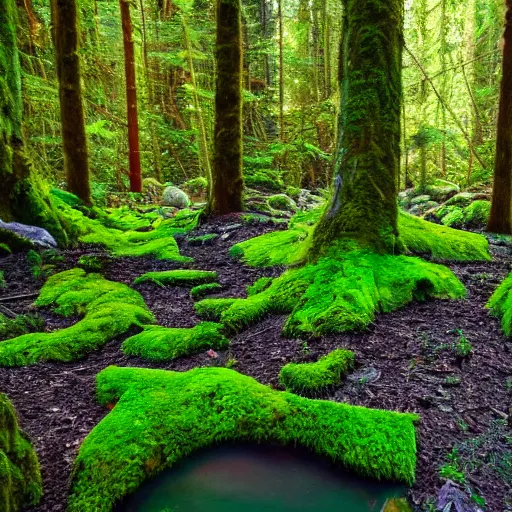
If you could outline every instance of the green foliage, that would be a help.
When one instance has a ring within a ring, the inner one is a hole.
[[[52,188],[50,191],[51,195],[59,199],[69,206],[73,208],[80,208],[85,206],[82,200],[75,195],[67,191],[60,189],[56,188]]]
[[[0,393],[0,510],[7,512],[17,512],[29,507],[37,505],[42,495],[42,482],[36,452],[27,438],[19,429],[18,422],[14,408],[6,396]]]
[[[297,207],[294,200],[284,194],[277,194],[272,196],[268,197],[267,201],[270,207],[274,209],[283,211],[294,212],[297,210]]]
[[[0,343],[0,366],[24,366],[46,361],[74,361],[79,359],[113,339],[127,332],[132,328],[154,323],[154,319],[140,295],[126,285],[106,280],[98,274],[88,274],[82,269],[77,268],[51,276],[42,288],[39,296],[35,303],[39,307],[52,307],[55,312],[64,316],[77,315],[84,315],[82,319],[72,326],[57,331],[27,334]]]
[[[501,319],[501,323],[502,329],[506,336],[512,336],[512,274],[511,272],[498,287],[489,300],[486,307],[490,309],[493,315]]]
[[[205,299],[198,302],[194,305],[197,315],[201,318],[205,320],[215,321],[219,321],[223,312],[230,308],[236,301],[238,299],[224,298],[220,298],[216,299]]]
[[[469,341],[460,329],[457,329],[456,332],[458,334],[458,338],[455,345],[455,351],[458,356],[462,358],[468,357],[472,352],[472,347]]]
[[[466,485],[466,477],[463,471],[460,470],[460,466],[457,449],[454,448],[451,453],[447,456],[448,461],[440,467],[439,472],[440,476],[443,478],[449,479],[462,485]]]
[[[0,228],[0,244],[4,245],[8,247],[9,252],[26,251],[34,248],[33,243],[29,240],[22,237],[10,231],[6,230]]]
[[[204,235],[191,237],[187,238],[188,243],[193,246],[209,245],[207,244],[209,244],[219,236],[220,235],[214,234],[206,234]]]
[[[269,287],[272,283],[273,279],[268,277],[261,277],[263,278],[259,278],[256,282],[251,285],[247,287],[247,295],[250,296],[257,294],[263,291]]]
[[[311,400],[289,393],[276,391],[232,370],[224,368],[201,368],[182,373],[159,370],[109,367],[97,375],[98,401],[104,405],[116,403],[113,409],[84,440],[74,466],[68,507],[70,512],[110,512],[117,501],[166,467],[171,467],[195,450],[230,440],[253,442],[275,442],[285,445],[293,444],[307,447],[319,455],[327,456],[349,470],[372,478],[413,482],[416,462],[415,415],[368,409],[335,402]]]
[[[207,295],[218,292],[222,289],[221,285],[217,283],[208,283],[195,286],[190,290],[191,297],[195,300],[199,300],[203,298]]]
[[[279,375],[279,380],[286,390],[299,394],[308,395],[319,393],[331,386],[339,384],[342,378],[353,365],[354,361],[354,353],[347,350],[338,349],[331,352],[314,363],[289,363],[282,368]]]
[[[3,243],[0,243],[0,256],[4,256],[12,253],[11,249],[10,248],[7,244]]]
[[[204,177],[198,177],[187,181],[181,185],[181,189],[185,191],[188,195],[195,195],[206,192],[208,187],[208,180]]]
[[[92,255],[82,255],[78,260],[78,265],[84,269],[88,272],[100,272],[103,268],[103,261],[100,257]]]
[[[7,285],[4,272],[2,271],[0,271],[0,289],[4,289],[7,288]]]
[[[122,350],[126,355],[135,356],[154,361],[168,361],[182,357],[196,354],[209,349],[221,350],[229,348],[229,341],[222,333],[223,325],[209,322],[203,322],[192,328],[169,328],[157,326],[145,326],[142,332],[127,339],[122,346]]]
[[[12,319],[0,314],[0,341],[11,338],[17,337],[28,333],[39,332],[43,332],[45,325],[45,321],[41,316],[33,314],[19,315]]]
[[[201,284],[211,283],[217,279],[217,273],[213,271],[189,270],[181,269],[179,270],[175,270],[156,272],[148,272],[135,279],[134,284],[138,284],[149,281],[157,284],[161,286],[193,286]]]
[[[27,254],[27,262],[31,269],[33,275],[36,279],[41,278],[45,278],[54,273],[57,264],[63,262],[64,257],[60,255],[53,249],[48,249],[39,253],[31,249]]]
[[[133,210],[133,209],[126,207],[122,207],[107,211],[106,215],[102,219],[103,224],[107,227],[117,229],[123,231],[130,231],[148,230],[151,226],[152,222],[159,218],[158,213],[143,214]]]

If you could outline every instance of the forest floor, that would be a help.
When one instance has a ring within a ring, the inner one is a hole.
[[[271,316],[232,338],[230,350],[213,359],[205,353],[163,364],[153,363],[124,355],[120,349],[121,339],[114,340],[82,361],[66,364],[39,364],[25,368],[0,369],[0,390],[8,395],[18,410],[21,426],[34,441],[41,462],[45,494],[36,512],[64,512],[72,462],[83,439],[108,412],[95,401],[95,375],[108,365],[152,367],[184,371],[198,366],[223,365],[228,358],[236,358],[238,371],[277,388],[279,370],[289,361],[312,361],[336,348],[348,348],[355,352],[358,367],[344,382],[319,398],[376,408],[419,413],[417,481],[409,495],[411,502],[422,506],[418,510],[435,510],[424,505],[436,496],[443,482],[439,472],[444,463],[447,474],[452,470],[465,472],[467,483],[488,502],[486,510],[494,512],[512,511],[512,467],[511,432],[503,416],[512,404],[512,370],[510,366],[512,342],[502,334],[498,320],[490,316],[484,306],[498,284],[512,269],[512,256],[500,247],[496,251],[494,262],[449,265],[467,287],[468,298],[457,301],[433,301],[412,304],[397,312],[380,315],[366,332],[327,336],[309,341],[282,338],[280,333],[285,317]],[[185,238],[178,240],[182,254],[195,258],[193,268],[217,271],[223,290],[218,296],[244,296],[246,287],[261,276],[278,276],[283,268],[264,269],[250,268],[229,257],[228,250],[235,243],[276,228],[268,225],[245,226],[234,217],[201,227],[199,234],[217,233],[221,235],[208,246],[189,246]],[[169,327],[193,327],[198,321],[188,289],[144,283],[136,286],[160,324]],[[17,253],[1,260],[9,288],[0,291],[0,297],[37,292],[43,283],[34,278],[24,255]],[[184,267],[177,264],[149,259],[111,259],[104,273],[106,278],[128,284],[144,272]],[[102,252],[84,247],[63,253],[65,257],[58,270],[73,268],[81,255]],[[458,358],[453,347],[462,333],[474,348],[469,358]],[[43,312],[49,330],[69,325],[75,319],[64,319],[48,312]],[[33,298],[4,303],[18,314],[29,312]]]

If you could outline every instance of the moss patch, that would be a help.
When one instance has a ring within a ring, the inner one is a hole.
[[[30,443],[20,430],[14,408],[5,395],[0,393],[0,510],[7,512],[16,512],[26,507],[35,506],[39,501],[42,495],[42,482],[36,453]]]
[[[0,366],[23,366],[45,361],[73,361],[79,359],[113,339],[127,332],[133,327],[141,327],[145,324],[155,323],[153,316],[146,306],[140,294],[123,284],[109,281],[96,274],[88,274],[82,269],[77,268],[57,274],[49,278],[44,286],[35,304],[40,307],[52,307],[56,313],[66,316],[75,315],[84,315],[82,319],[70,327],[48,333],[38,333],[26,334],[0,343]]]
[[[20,336],[24,334],[44,331],[45,323],[43,318],[37,315],[28,314],[26,315],[19,315],[12,319],[10,319],[1,314],[0,315],[0,341],[10,338]]]
[[[138,284],[149,281],[153,282],[161,286],[192,286],[200,284],[211,283],[217,279],[217,274],[213,271],[190,270],[181,269],[179,270],[175,270],[155,272],[148,272],[135,279],[134,283]]]
[[[341,379],[353,365],[354,361],[354,353],[347,350],[338,349],[331,352],[314,363],[290,363],[284,366],[280,371],[279,380],[282,385],[289,391],[299,394],[307,395],[319,393],[329,387],[340,383]]]
[[[206,283],[208,284],[203,284],[193,287],[190,292],[191,298],[195,300],[199,300],[203,298],[207,295],[218,292],[222,289],[221,285],[217,283]]]
[[[230,308],[238,299],[226,298],[219,298],[217,299],[205,299],[198,302],[194,305],[197,315],[201,318],[205,320],[219,321],[221,317],[223,312]]]
[[[276,391],[232,370],[221,368],[204,368],[182,373],[159,370],[109,367],[98,375],[98,400],[105,405],[116,403],[113,409],[85,439],[75,462],[68,505],[70,512],[110,512],[117,501],[127,494],[136,490],[146,479],[175,464],[195,450],[230,440],[301,445],[320,455],[327,456],[355,473],[374,478],[413,482],[416,462],[415,415],[368,409],[339,403],[306,399],[290,393]]]
[[[209,349],[222,350],[228,348],[230,342],[222,333],[223,325],[204,321],[193,328],[169,328],[157,326],[146,326],[141,333],[127,339],[122,345],[122,349],[125,354],[131,356],[137,356],[154,361],[168,361],[181,357],[196,354]]]
[[[501,319],[502,330],[506,336],[512,336],[512,274],[511,272],[498,287],[491,297],[486,306],[491,310],[492,314]]]

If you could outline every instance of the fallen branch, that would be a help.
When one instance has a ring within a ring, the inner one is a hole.
[[[17,295],[14,296],[0,297],[0,302],[9,302],[22,299],[29,298],[33,298],[38,296],[40,292],[32,292],[32,293]]]

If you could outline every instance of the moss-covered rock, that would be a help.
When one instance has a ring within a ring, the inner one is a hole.
[[[268,204],[272,209],[290,212],[295,213],[297,210],[297,205],[295,201],[285,194],[278,194],[270,196],[267,200]]]
[[[207,234],[203,235],[188,237],[186,241],[190,244],[188,245],[197,246],[208,245],[212,244],[213,241],[218,238],[219,235],[214,233],[210,233],[212,234]]]
[[[195,286],[190,290],[190,295],[193,300],[199,300],[203,298],[207,295],[218,292],[222,289],[221,285],[217,283],[208,283]]]
[[[64,316],[84,315],[82,319],[70,327],[51,332],[26,334],[0,343],[0,366],[24,366],[45,361],[73,361],[79,359],[113,339],[135,328],[141,328],[145,324],[154,324],[154,317],[147,308],[140,294],[123,284],[106,280],[98,274],[88,274],[82,269],[75,268],[50,277],[43,287],[35,304],[39,307],[51,307],[55,312]]]
[[[289,363],[282,368],[279,375],[279,380],[286,390],[299,394],[306,395],[313,395],[323,391],[327,388],[339,384],[342,378],[353,365],[354,361],[354,353],[347,350],[338,349],[331,352],[314,363]]]
[[[208,180],[204,177],[198,177],[187,181],[181,185],[181,189],[190,196],[198,196],[206,198],[206,196],[208,189]]]
[[[30,442],[20,430],[14,408],[5,395],[0,392],[0,509],[4,512],[16,512],[26,508],[37,505],[42,495],[42,485],[40,471],[36,453]]]
[[[227,298],[220,298],[216,299],[205,299],[198,302],[194,305],[197,315],[201,318],[205,320],[216,321],[220,320],[222,313],[228,309],[235,303],[237,299]]]
[[[147,369],[110,367],[98,374],[98,399],[102,405],[116,404],[112,410],[93,430],[84,441],[74,465],[68,506],[70,512],[110,512],[119,500],[166,467],[171,467],[194,451],[218,443],[232,440],[300,445],[331,459],[351,471],[370,478],[414,482],[416,460],[415,415],[369,409],[326,401],[310,400],[290,393],[276,391],[232,370],[224,368],[202,368],[183,373]]]
[[[187,208],[191,203],[188,195],[177,187],[170,186],[165,188],[162,195],[162,205],[166,206],[170,206],[178,208],[183,209]]]
[[[490,309],[493,315],[501,319],[502,330],[506,336],[512,336],[512,274],[511,272],[498,287],[489,300],[486,307]]]
[[[134,283],[137,284],[150,281],[162,286],[192,286],[214,282],[217,278],[217,273],[213,271],[178,269],[180,270],[175,270],[155,272],[148,272],[135,279]]]
[[[180,357],[193,355],[209,349],[220,350],[228,349],[229,341],[222,333],[223,325],[209,322],[203,322],[192,328],[169,328],[157,326],[146,326],[142,332],[127,339],[122,345],[122,349],[125,354],[131,356],[136,356],[154,361],[169,361]]]

